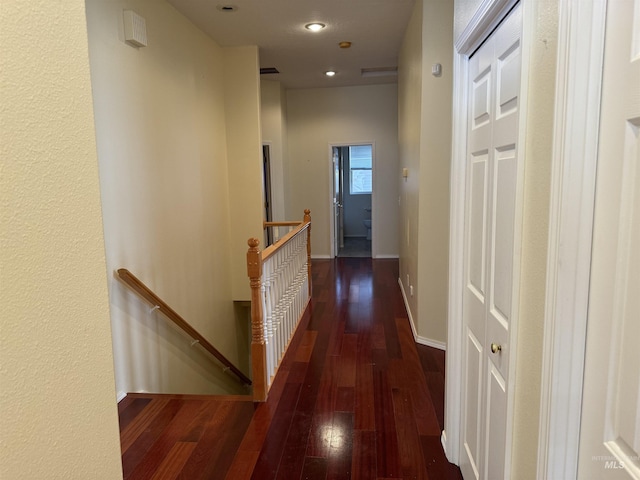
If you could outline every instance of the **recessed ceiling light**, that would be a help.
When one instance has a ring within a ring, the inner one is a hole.
[[[329,77],[332,77],[336,75],[336,72],[332,70],[330,70],[325,72],[325,75]]]
[[[315,23],[310,23],[305,25],[305,28],[313,32],[317,32],[325,28],[326,26],[325,24],[314,22]]]
[[[235,5],[218,5],[217,4],[216,9],[222,12],[228,13],[229,12],[234,12],[238,10],[238,7]]]

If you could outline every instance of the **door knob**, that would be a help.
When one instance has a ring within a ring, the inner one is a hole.
[[[492,343],[491,346],[491,352],[495,354],[496,354],[501,351],[502,348],[501,345],[494,343]]]

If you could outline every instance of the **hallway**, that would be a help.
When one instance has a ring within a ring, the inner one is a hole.
[[[278,406],[265,439],[253,473],[252,479],[378,479],[387,478],[436,479],[440,480],[461,478],[458,469],[447,462],[442,451],[440,437],[443,423],[444,385],[444,352],[415,344],[398,285],[398,261],[357,258],[343,258],[332,261],[315,261],[313,265],[313,298],[312,313],[288,370]]]
[[[121,405],[121,421],[132,416],[131,409],[138,404],[137,419],[130,418],[122,435],[125,478],[252,479],[319,479],[461,479],[459,469],[446,461],[440,441],[444,420],[444,351],[415,344],[397,281],[399,261],[364,258],[341,258],[334,260],[316,260],[313,264],[313,301],[303,319],[277,375],[266,403],[251,405],[247,397],[236,398],[237,406],[233,406],[228,398],[219,406],[213,406],[201,397],[175,396],[157,399],[127,398]],[[155,427],[150,412],[154,405],[164,425],[160,428]],[[177,464],[169,458],[174,450],[181,452]],[[197,428],[197,417],[204,425]]]

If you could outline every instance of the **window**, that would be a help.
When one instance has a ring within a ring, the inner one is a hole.
[[[360,145],[358,146],[349,146],[349,154],[350,194],[372,194],[372,145]]]

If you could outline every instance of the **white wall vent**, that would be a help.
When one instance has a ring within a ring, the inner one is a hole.
[[[141,16],[131,10],[124,10],[124,28],[125,42],[136,47],[143,47],[147,46],[146,20]]]

